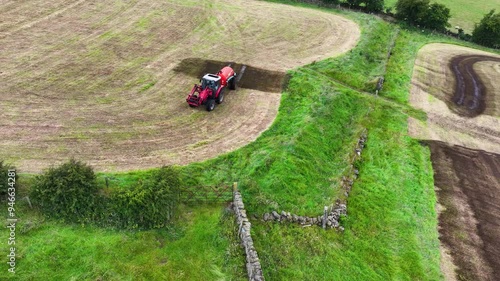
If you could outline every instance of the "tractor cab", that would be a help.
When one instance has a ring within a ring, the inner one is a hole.
[[[202,89],[210,88],[214,93],[219,89],[221,80],[221,77],[218,76],[213,74],[205,74],[201,80],[201,85]]]

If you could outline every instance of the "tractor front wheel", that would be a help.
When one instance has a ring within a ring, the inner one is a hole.
[[[223,102],[224,98],[224,89],[221,89],[218,96],[216,100],[215,100],[217,104],[221,104]]]
[[[212,111],[215,107],[215,100],[213,99],[208,99],[206,103],[206,110],[208,111]]]

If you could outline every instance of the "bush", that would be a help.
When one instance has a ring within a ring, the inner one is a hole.
[[[450,9],[443,4],[433,3],[429,7],[426,13],[425,19],[422,23],[422,25],[428,28],[433,29],[440,31],[444,31],[451,25],[447,22],[451,16],[450,13]]]
[[[130,188],[118,191],[111,196],[110,209],[109,211],[110,217],[108,221],[120,228],[158,228],[163,227],[169,222],[177,208],[179,199],[180,187],[179,174],[171,167],[164,167],[154,172],[150,178],[139,182]]]
[[[480,23],[476,25],[472,34],[472,38],[473,42],[489,47],[500,48],[500,13],[495,14],[495,10],[491,10],[489,13],[484,16]]]
[[[374,12],[379,12],[383,10],[384,4],[384,0],[347,0],[347,2],[349,5],[358,7],[362,4],[364,3],[367,11]]]
[[[384,0],[365,0],[364,2],[368,11],[375,12],[379,12],[383,10],[384,6]]]
[[[98,225],[122,228],[159,228],[164,226],[169,222],[177,208],[180,195],[180,178],[176,170],[171,167],[164,167],[153,172],[150,177],[138,181],[138,183],[130,187],[112,192],[110,196],[100,195],[100,189],[97,184],[95,174],[91,167],[73,159],[57,168],[52,168],[36,178],[30,194],[33,201],[47,217],[62,219],[68,222],[77,222],[94,223]]]
[[[340,2],[340,0],[321,0],[326,4],[339,4]]]
[[[36,178],[31,191],[31,196],[35,205],[39,206],[42,211],[46,216],[73,222],[88,222],[94,219],[96,215],[96,209],[98,197],[98,187],[96,181],[96,177],[93,168],[73,159],[56,168],[51,168]]]
[[[0,198],[4,199],[7,194],[7,191],[10,186],[8,185],[8,181],[9,175],[8,177],[9,170],[15,169],[15,167],[10,165],[6,165],[3,161],[0,161]],[[16,172],[15,181],[17,182],[18,177]]]
[[[396,4],[396,18],[409,22],[411,24],[427,28],[443,31],[450,26],[448,22],[449,18],[451,17],[449,8],[444,5],[436,3],[430,4],[429,0],[399,0]]]

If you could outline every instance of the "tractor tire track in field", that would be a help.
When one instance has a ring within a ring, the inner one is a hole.
[[[479,75],[475,71],[473,67],[476,62],[489,61],[500,62],[500,58],[481,55],[461,55],[455,57],[450,61],[449,65],[455,76],[456,81],[454,95],[452,98],[452,102],[455,110],[459,115],[469,117],[474,117],[481,114],[485,111],[486,107],[485,99],[487,94],[487,90]]]
[[[451,145],[437,141],[424,141],[430,146],[432,163],[434,171],[434,179],[439,203],[445,208],[439,215],[440,226],[439,230],[441,242],[451,250],[454,264],[458,266],[456,274],[463,280],[499,280],[495,278],[500,276],[500,154],[491,153],[486,151],[469,149],[464,147]]]
[[[174,71],[190,75],[194,77],[200,78],[206,73],[216,73],[223,67],[230,64],[238,75],[238,87],[243,88],[256,90],[265,92],[278,93],[284,88],[286,73],[278,71],[273,71],[237,63],[230,63],[213,60],[208,60],[192,58],[188,58],[183,60],[182,60],[178,66],[174,68]]]

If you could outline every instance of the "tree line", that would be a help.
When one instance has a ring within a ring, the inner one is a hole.
[[[411,25],[434,30],[441,32],[445,32],[450,25],[448,22],[451,16],[450,9],[444,5],[439,3],[430,3],[430,0],[398,0],[395,6],[396,11],[394,15],[397,19],[406,22]],[[457,30],[460,39],[469,39],[474,42],[481,45],[494,48],[500,48],[500,12],[496,13],[492,10],[486,14],[480,22],[475,25],[472,35],[465,35],[462,29]],[[374,12],[376,13],[383,12],[384,6],[384,0],[321,0],[327,4],[339,4],[348,5],[349,7],[362,8],[369,12]],[[387,8],[385,13],[392,14],[392,8]]]

